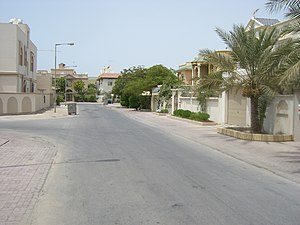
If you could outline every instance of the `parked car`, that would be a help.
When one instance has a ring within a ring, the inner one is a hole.
[[[112,102],[113,104],[112,99],[108,99],[107,102],[107,104],[112,104]]]

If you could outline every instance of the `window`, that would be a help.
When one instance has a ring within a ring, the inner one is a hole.
[[[24,64],[27,68],[28,65],[27,52],[26,46],[24,46]]]
[[[34,53],[32,52],[30,52],[30,71],[32,71],[33,73],[34,69]]]
[[[19,41],[19,65],[21,65],[22,67],[23,63],[23,50],[22,43],[23,42]]]
[[[113,84],[113,82],[112,81],[108,81],[108,86],[112,86]]]

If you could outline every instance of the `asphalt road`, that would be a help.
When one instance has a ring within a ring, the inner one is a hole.
[[[93,224],[110,225],[114,224],[129,225],[152,225],[156,224],[167,225],[268,225],[300,225],[300,189],[299,185],[266,171],[225,155],[200,144],[170,134],[138,122],[123,115],[118,112],[99,105],[79,105],[79,115],[65,118],[48,120],[8,122],[1,124],[2,128],[37,135],[53,142],[58,146],[58,154],[51,169],[40,199],[35,208],[31,221],[31,225],[84,225]]]

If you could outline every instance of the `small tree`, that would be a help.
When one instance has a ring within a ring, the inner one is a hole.
[[[133,95],[129,97],[129,107],[131,108],[135,108],[137,111],[140,106],[140,100],[139,96],[135,95]]]
[[[85,84],[84,83],[82,80],[78,80],[74,82],[73,85],[74,90],[79,94],[82,94],[84,89]]]

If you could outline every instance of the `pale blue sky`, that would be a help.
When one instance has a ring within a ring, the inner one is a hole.
[[[74,42],[75,46],[58,46],[58,63],[63,62],[67,65],[77,65],[77,73],[87,72],[90,77],[98,76],[104,66],[110,65],[114,72],[119,72],[125,68],[140,65],[148,67],[158,64],[162,64],[169,68],[177,69],[179,65],[191,60],[195,57],[200,49],[224,49],[225,46],[214,30],[219,27],[227,31],[231,30],[233,24],[242,24],[246,25],[255,10],[259,8],[256,16],[261,17],[283,19],[282,13],[270,15],[265,8],[265,0],[214,0],[210,1],[196,0],[59,0],[1,0],[0,5],[1,12],[0,17],[0,23],[6,23],[12,18],[20,18],[31,28],[31,39],[38,48],[38,69],[47,69],[54,68],[54,43]]]

